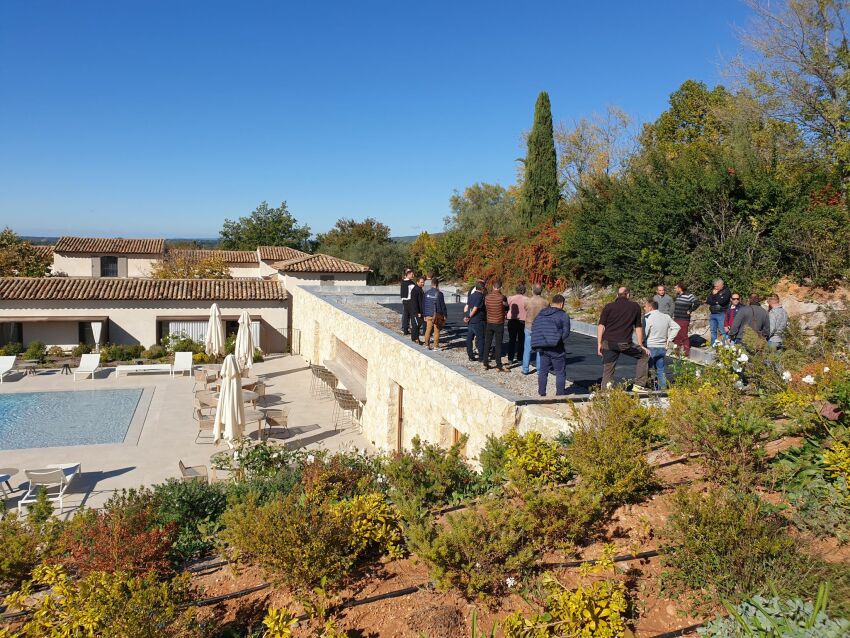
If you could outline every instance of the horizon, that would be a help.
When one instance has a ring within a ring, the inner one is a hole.
[[[688,79],[722,84],[721,61],[738,50],[733,27],[745,23],[749,10],[738,0],[682,6],[670,0],[648,6],[566,7],[551,3],[520,12],[508,4],[431,7],[325,5],[287,9],[265,3],[236,9],[223,4],[149,4],[139,8],[100,3],[43,7],[20,3],[0,7],[0,56],[7,61],[0,74],[7,95],[0,103],[0,218],[22,236],[157,236],[215,238],[223,221],[247,215],[263,200],[274,206],[286,201],[292,214],[315,234],[329,230],[337,219],[374,217],[390,226],[394,237],[442,231],[451,194],[477,182],[513,184],[538,91],[550,92],[554,120],[569,123],[617,104],[640,123],[654,120],[667,106],[668,95]]]

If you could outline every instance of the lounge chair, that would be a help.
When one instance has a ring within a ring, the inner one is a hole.
[[[86,375],[90,375],[93,380],[96,372],[100,366],[100,353],[82,354],[79,367],[72,369],[73,379],[75,382],[77,374]]]
[[[18,503],[18,512],[22,512],[23,506],[36,502],[39,493],[42,489],[46,491],[48,499],[59,503],[59,514],[61,514],[64,506],[63,497],[73,479],[81,473],[81,463],[59,464],[49,465],[42,469],[24,471],[29,481],[28,490]]]
[[[16,357],[14,354],[9,356],[0,356],[0,385],[2,382],[3,376],[14,372]]]
[[[193,373],[193,352],[176,352],[174,356],[174,361],[172,369],[172,375],[178,373],[182,374],[187,371],[191,377]]]

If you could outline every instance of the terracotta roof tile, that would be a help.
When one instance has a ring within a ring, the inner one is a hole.
[[[54,246],[50,245],[32,245],[32,248],[39,252],[43,253],[51,257],[54,253]]]
[[[313,254],[295,259],[280,261],[273,264],[273,267],[284,272],[305,272],[328,273],[365,273],[370,271],[369,267],[364,265],[323,254]]]
[[[308,256],[308,253],[289,247],[283,246],[259,246],[258,248],[260,259],[264,261],[281,261],[290,260],[303,257]]]
[[[65,277],[19,278],[0,278],[0,301],[7,300],[186,300],[228,301],[283,300],[287,295],[280,282],[257,279],[212,280],[208,279],[180,280],[116,278],[69,278]]]
[[[228,263],[245,263],[258,264],[257,252],[253,251],[206,250],[202,249],[170,249],[168,253],[180,257],[198,259],[219,258]]]
[[[152,254],[163,253],[165,248],[165,239],[135,239],[82,237],[62,236],[58,241],[55,247],[55,253],[102,253],[125,254]]]

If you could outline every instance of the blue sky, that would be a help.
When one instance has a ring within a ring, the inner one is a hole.
[[[720,61],[738,49],[732,27],[746,23],[747,9],[739,0],[670,0],[643,2],[304,2],[76,1],[6,0],[0,4],[0,222],[23,234],[68,234],[215,237],[224,218],[248,214],[260,201],[287,202],[292,213],[318,233],[342,217],[377,217],[399,235],[441,229],[451,193],[477,181],[512,183],[538,91],[549,90],[555,120],[570,121],[616,103],[640,121],[653,120],[665,107],[667,95],[688,78],[721,82]]]

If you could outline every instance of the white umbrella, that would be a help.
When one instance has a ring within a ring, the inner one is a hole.
[[[216,408],[213,431],[214,435],[214,441],[218,442],[222,437],[228,441],[232,441],[242,436],[243,427],[245,422],[245,414],[239,368],[233,355],[227,355],[224,360],[221,371],[220,391]]]
[[[251,328],[251,319],[249,313],[243,309],[238,322],[239,325],[235,345],[235,356],[241,370],[249,370],[253,364],[253,353],[255,348]]]
[[[215,357],[221,356],[224,352],[224,333],[220,311],[216,303],[213,303],[210,309],[210,317],[205,342],[205,352],[209,355]]]

